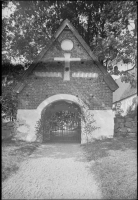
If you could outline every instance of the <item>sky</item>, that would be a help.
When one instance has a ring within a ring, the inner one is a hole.
[[[13,2],[9,2],[8,7],[4,8],[2,11],[2,18],[5,17],[5,18],[9,18],[12,13],[13,13],[16,8],[16,6],[11,3]]]

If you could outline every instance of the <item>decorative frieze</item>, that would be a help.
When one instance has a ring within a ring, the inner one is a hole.
[[[97,78],[98,76],[98,74],[96,73],[92,73],[78,72],[74,72],[73,74],[72,72],[72,77],[76,77],[87,78]]]
[[[61,77],[62,79],[62,73],[60,72],[34,72],[35,76],[40,77]],[[85,78],[97,78],[98,76],[98,74],[96,73],[92,73],[78,72],[73,72],[72,75],[72,77],[75,77],[80,78],[78,77]]]
[[[60,72],[34,72],[35,76],[40,77],[62,77],[62,73]]]

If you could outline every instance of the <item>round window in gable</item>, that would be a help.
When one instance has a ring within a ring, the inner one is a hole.
[[[67,39],[66,39],[61,42],[61,46],[62,50],[63,50],[67,51],[72,50],[73,46],[73,42],[71,40]]]

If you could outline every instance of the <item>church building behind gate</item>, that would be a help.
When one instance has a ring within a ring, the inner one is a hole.
[[[100,139],[104,137],[113,137],[114,129],[114,115],[112,111],[113,92],[119,87],[113,79],[94,55],[89,47],[70,22],[66,18],[51,39],[48,46],[46,46],[24,73],[21,80],[14,89],[18,95],[18,108],[17,115],[18,125],[17,138],[28,141],[37,141],[37,126],[45,110],[54,103],[60,101],[71,102],[81,108],[80,100],[85,104],[87,100],[89,103],[88,109],[90,113],[94,114],[95,123],[100,129],[95,130],[89,138],[89,142],[96,138],[96,139]],[[83,131],[83,127],[82,126],[80,136],[81,138],[80,143],[86,143],[86,137]]]

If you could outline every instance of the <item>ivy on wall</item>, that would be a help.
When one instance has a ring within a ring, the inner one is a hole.
[[[84,130],[83,134],[85,134],[87,138],[87,144],[89,141],[89,136],[92,136],[92,134],[95,130],[100,128],[101,127],[97,127],[95,124],[96,120],[94,120],[94,114],[90,113],[89,110],[88,105],[83,103],[79,97],[78,96],[79,103],[80,101],[81,109],[81,118],[83,122],[84,126],[83,129],[84,127],[83,132]]]

